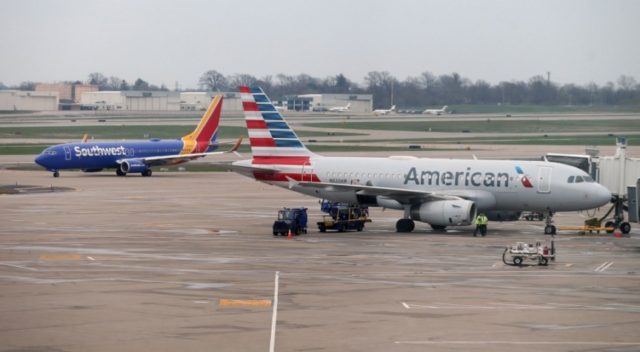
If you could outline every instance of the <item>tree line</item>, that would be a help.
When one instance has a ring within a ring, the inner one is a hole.
[[[341,74],[321,78],[313,77],[307,74],[291,75],[281,74],[258,77],[246,73],[225,75],[215,70],[208,70],[199,77],[199,89],[203,90],[224,92],[237,90],[240,85],[261,86],[272,99],[281,101],[286,95],[318,93],[361,94],[373,94],[374,108],[385,108],[394,104],[404,109],[460,104],[559,105],[587,106],[592,105],[640,105],[640,85],[632,76],[622,75],[614,82],[609,82],[602,86],[594,83],[583,85],[554,83],[540,75],[533,76],[527,81],[505,81],[493,84],[480,79],[474,82],[455,73],[439,75],[426,71],[419,75],[400,80],[386,71],[371,71],[364,78],[364,84],[358,84]],[[157,86],[139,78],[132,83],[115,76],[108,77],[98,72],[90,73],[85,83],[97,85],[100,90],[133,90],[166,91],[170,90],[163,84]],[[0,89],[34,90],[36,82],[23,82],[17,86],[7,87],[0,82]],[[174,90],[193,91],[197,89],[181,89],[176,85]]]

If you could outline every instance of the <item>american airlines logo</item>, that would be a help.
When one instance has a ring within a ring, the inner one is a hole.
[[[413,166],[406,175],[404,181],[405,185],[412,183],[417,185],[440,186],[440,185],[447,186],[504,187],[509,187],[509,174],[505,172],[473,172],[469,166],[465,171],[439,171],[427,170],[419,171]]]
[[[522,183],[525,188],[532,188],[533,186],[528,176],[526,174],[525,175],[523,170],[520,166],[516,166],[515,168],[518,175]]]
[[[75,145],[74,150],[76,157],[80,158],[81,157],[104,156],[119,156],[126,155],[126,150],[124,146],[114,147],[107,147],[105,148],[94,145],[95,146],[83,148]]]

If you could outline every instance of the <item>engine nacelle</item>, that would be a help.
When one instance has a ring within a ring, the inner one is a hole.
[[[125,173],[141,173],[149,169],[148,168],[140,159],[125,159],[120,165],[120,169]]]
[[[425,222],[432,225],[445,226],[459,226],[472,224],[476,216],[476,206],[474,202],[466,200],[441,200],[439,201],[432,201],[413,206],[410,211],[410,215],[413,220]]]
[[[520,219],[521,213],[522,212],[516,211],[488,211],[484,213],[490,221],[516,221]]]

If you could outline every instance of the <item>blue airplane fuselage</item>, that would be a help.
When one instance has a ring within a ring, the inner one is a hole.
[[[119,161],[126,159],[136,159],[148,157],[171,155],[177,155],[181,153],[184,145],[183,141],[179,139],[173,140],[154,140],[147,140],[96,142],[71,143],[56,145],[45,149],[35,160],[36,163],[51,171],[67,169],[80,169],[88,171],[111,168],[117,168],[119,165]],[[210,145],[209,150],[214,149]]]

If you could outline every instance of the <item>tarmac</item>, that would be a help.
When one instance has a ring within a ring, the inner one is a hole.
[[[371,208],[372,221],[363,232],[319,233],[313,224],[321,219],[318,200],[231,173],[155,172],[153,177],[116,177],[114,172],[92,173],[62,172],[59,179],[47,172],[0,169],[0,186],[18,186],[24,193],[0,195],[0,351],[268,351],[272,342],[275,351],[540,351],[640,351],[640,230],[634,227],[630,238],[563,232],[554,237],[559,257],[548,266],[508,266],[501,261],[505,247],[519,241],[531,243],[551,240],[543,234],[543,222],[490,223],[487,238],[472,238],[472,226],[437,233],[421,222],[411,234],[394,233],[399,211]],[[280,207],[309,207],[310,233],[291,238],[271,236],[271,226]],[[556,215],[556,225],[579,225],[592,214],[574,212]]]

